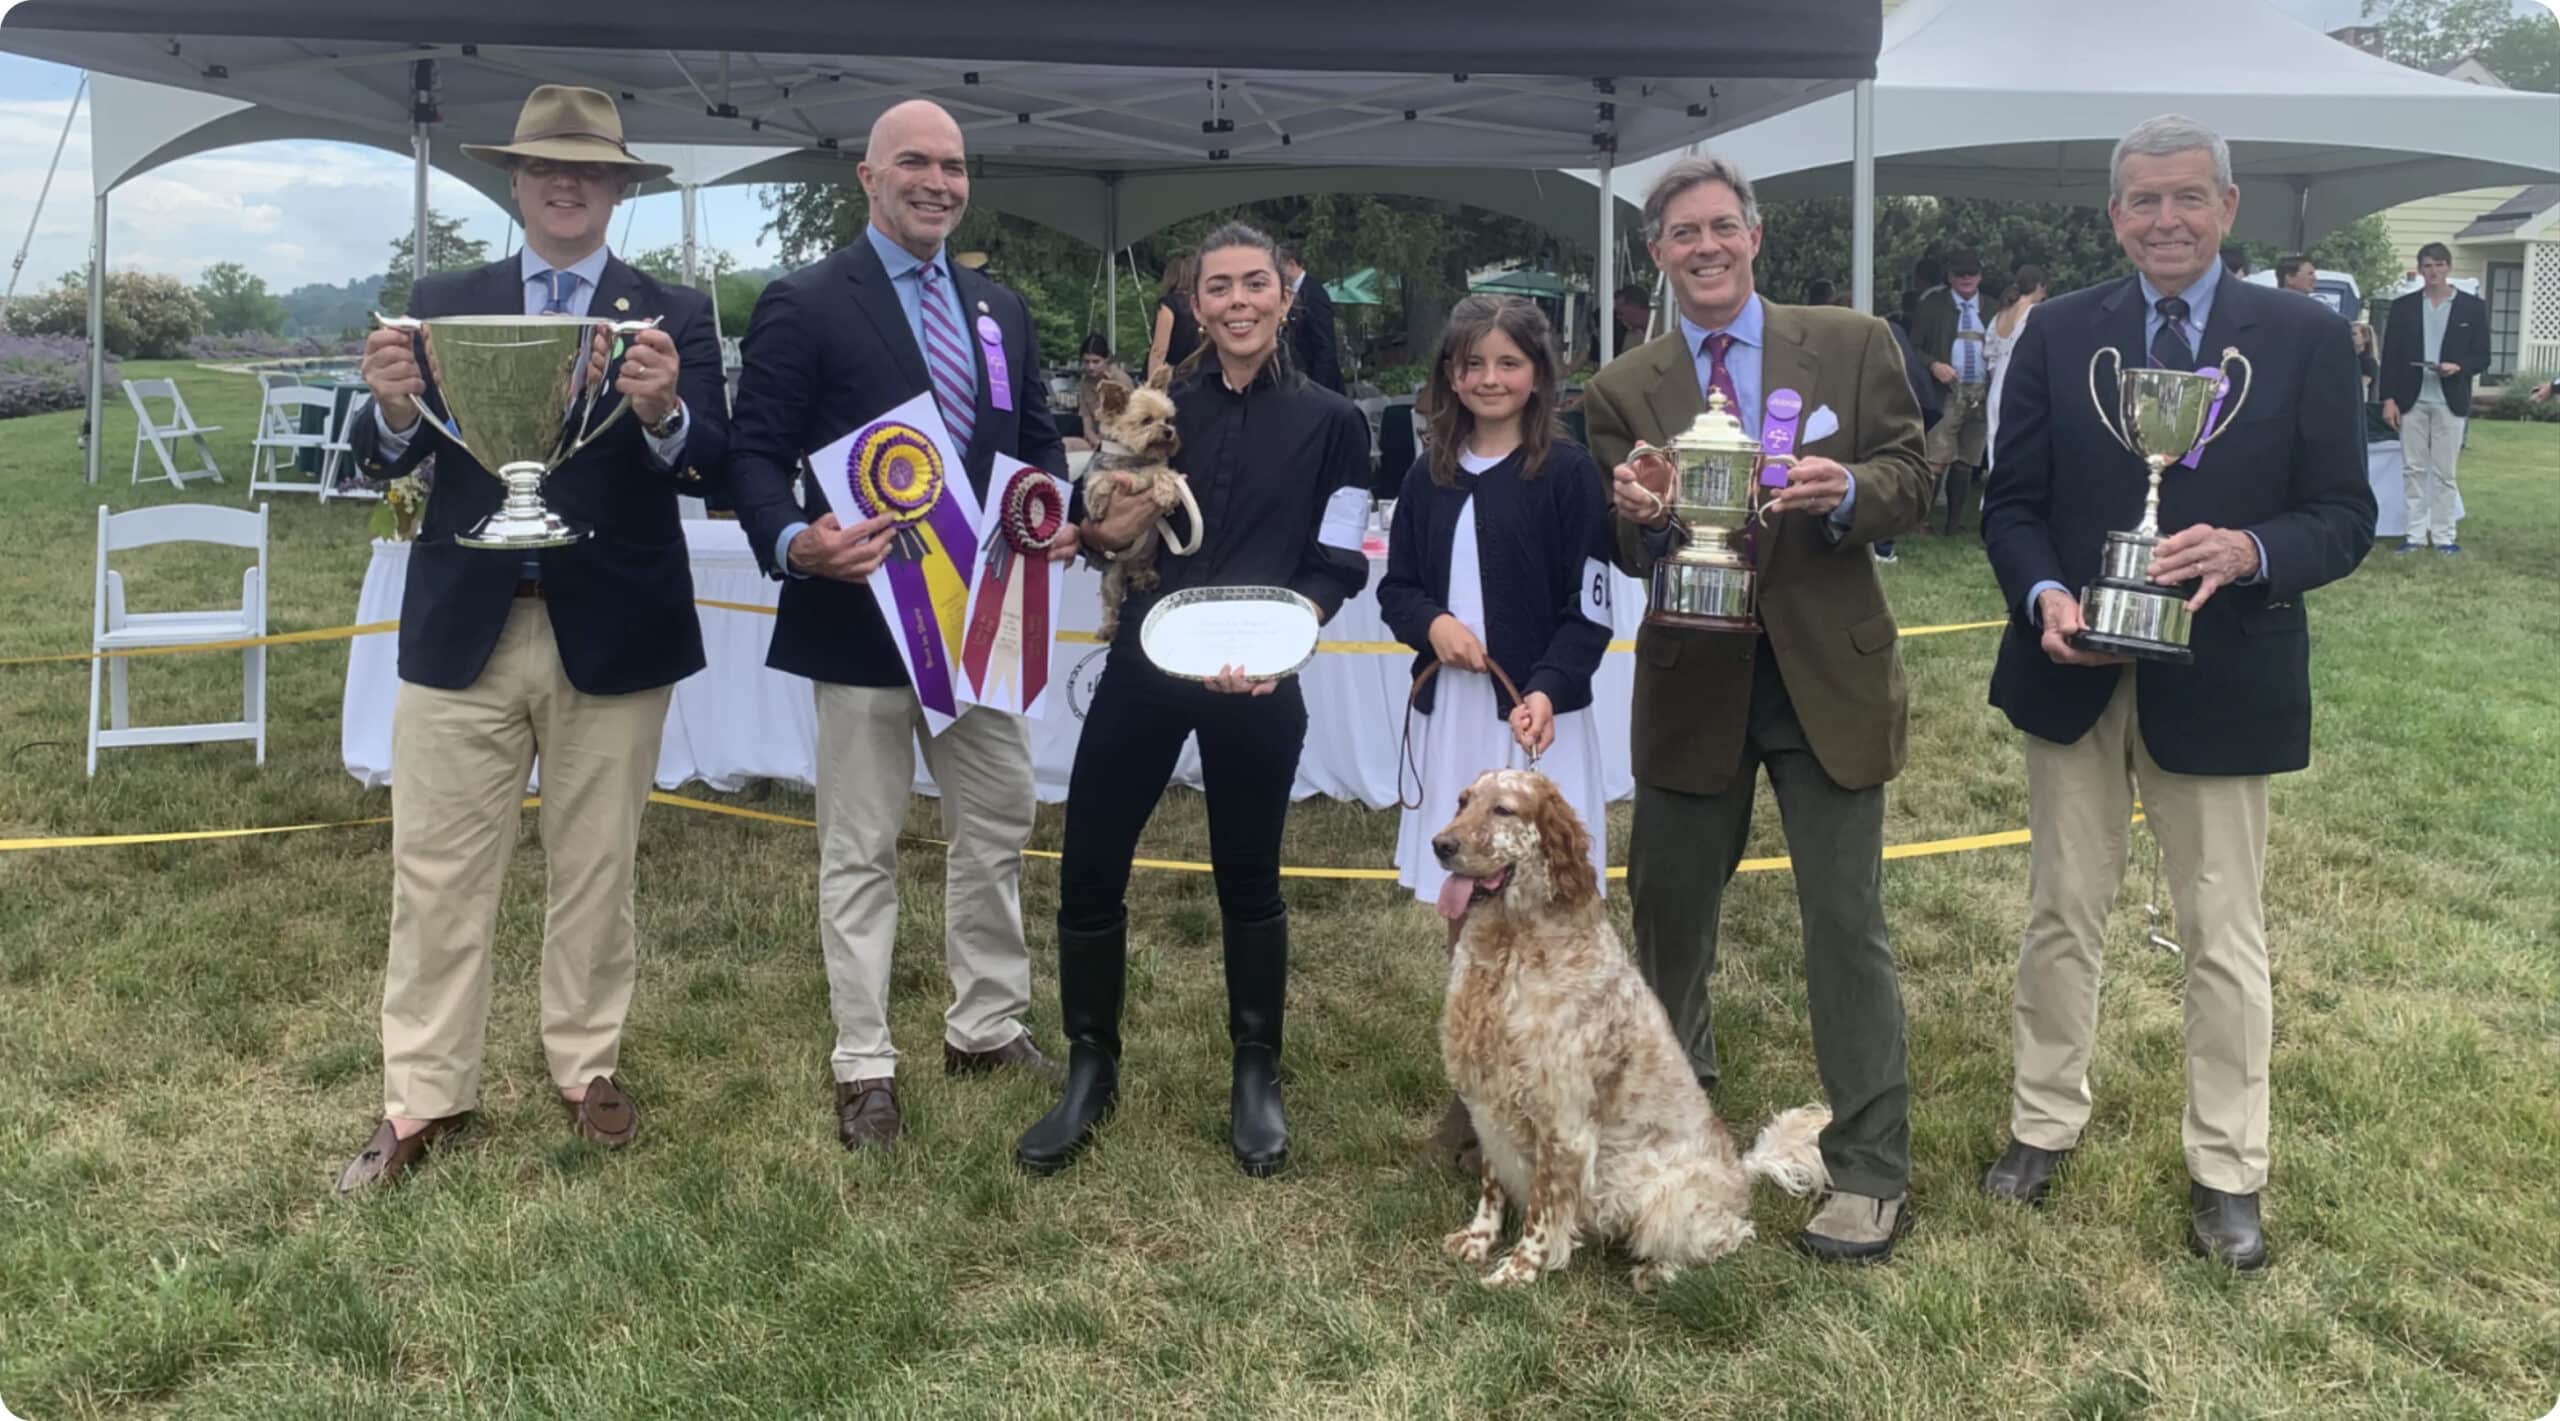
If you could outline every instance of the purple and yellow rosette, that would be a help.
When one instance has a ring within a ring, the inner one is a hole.
[[[979,547],[967,513],[946,497],[945,461],[932,439],[910,424],[884,420],[859,433],[848,458],[848,479],[863,517],[888,516],[896,526],[897,552],[881,565],[890,585],[892,607],[885,608],[903,645],[920,702],[944,715],[958,714],[951,671],[959,656],[969,597],[969,572]]]

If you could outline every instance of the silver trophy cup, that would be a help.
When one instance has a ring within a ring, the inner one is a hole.
[[[2227,431],[2245,401],[2253,370],[2236,348],[2226,348],[2217,373],[2124,367],[2115,348],[2103,347],[2093,354],[2089,370],[2090,393],[2103,425],[2118,442],[2144,462],[2149,472],[2143,515],[2136,529],[2107,534],[2098,580],[2081,593],[2084,630],[2072,639],[2079,647],[2145,659],[2183,663],[2192,661],[2187,593],[2150,579],[2149,567],[2159,539],[2158,509],[2164,471]],[[2098,369],[2108,363],[2116,364],[2117,407],[2112,414],[2098,387]],[[2218,399],[2227,385],[2231,397],[2219,423],[2209,426]]]
[[[419,403],[445,434],[506,486],[502,506],[454,541],[469,548],[519,551],[565,546],[589,534],[548,509],[540,494],[545,477],[612,426],[629,406],[616,400],[601,421],[587,426],[608,381],[590,377],[591,354],[600,335],[619,340],[656,325],[656,319],[623,322],[567,315],[394,318],[375,315],[382,328],[411,332],[442,409],[422,397]]]

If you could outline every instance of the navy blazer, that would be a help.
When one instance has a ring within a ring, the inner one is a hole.
[[[673,684],[706,665],[677,497],[710,495],[727,459],[729,424],[717,332],[709,298],[688,288],[656,280],[609,256],[592,296],[589,315],[626,321],[660,316],[680,355],[679,389],[688,424],[678,468],[661,469],[649,453],[643,429],[628,412],[544,481],[543,498],[563,518],[594,530],[579,543],[538,551],[545,599],[564,671],[575,688],[592,695],[624,694]],[[505,488],[469,454],[443,436],[432,417],[420,421],[398,459],[382,458],[377,420],[368,412],[348,434],[353,458],[370,479],[398,478],[432,452],[437,479],[409,558],[398,637],[400,678],[433,688],[460,689],[476,683],[504,627],[526,554],[464,548],[452,540],[499,507]],[[410,316],[522,315],[525,297],[519,254],[473,270],[429,275],[416,283],[408,308]],[[623,401],[609,387],[619,373],[618,359],[588,423],[595,425]],[[427,403],[442,408],[430,374]]]
[[[2361,382],[2348,325],[2324,304],[2224,276],[2198,349],[2200,365],[2234,346],[2253,363],[2252,384],[2229,430],[2207,448],[2196,469],[2172,466],[2163,477],[2159,523],[2163,536],[2198,523],[2253,533],[2266,550],[2265,583],[2221,588],[2193,620],[2190,665],[2143,662],[2136,679],[2138,721],[2146,747],[2162,768],[2183,774],[2258,775],[2299,769],[2308,763],[2310,726],[2309,637],[2302,593],[2352,572],[2371,544],[2376,513],[2361,434]],[[2145,308],[2136,278],[2127,277],[2051,300],[2023,327],[2004,385],[1997,450],[1984,498],[1983,535],[2010,614],[1989,696],[2020,730],[2056,743],[2074,743],[2094,725],[2127,668],[2059,666],[2044,653],[2028,597],[2036,584],[2050,579],[2076,594],[2096,579],[2106,533],[2138,525],[2147,483],[2146,468],[2101,427],[2089,391],[2090,358],[2104,345],[2143,365]],[[2113,399],[2113,381],[2100,380],[2099,394]]]
[[[2439,378],[2447,409],[2456,417],[2467,417],[2471,407],[2474,378],[2487,370],[2492,354],[2488,312],[2483,300],[2457,289],[2451,298],[2438,358],[2461,366],[2459,374]],[[2404,414],[2417,403],[2423,385],[2424,331],[2424,293],[2421,289],[2396,298],[2389,308],[2381,345],[2382,362],[2375,399],[2394,401]]]
[[[857,239],[826,258],[770,284],[759,298],[744,345],[744,366],[736,400],[729,475],[739,518],[766,573],[784,579],[767,664],[777,670],[831,683],[883,687],[908,684],[903,662],[867,583],[790,575],[775,560],[779,535],[794,522],[815,522],[830,506],[815,478],[800,479],[806,456],[931,388],[924,360],[884,265],[868,240]],[[978,368],[976,416],[965,465],[974,490],[985,499],[998,451],[1065,478],[1065,451],[1050,414],[1030,313],[1017,293],[955,263],[953,282],[971,326],[983,314],[998,322],[1012,398],[1010,411],[992,401],[985,353],[972,330],[970,344]]]

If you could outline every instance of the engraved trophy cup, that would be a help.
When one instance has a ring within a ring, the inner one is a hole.
[[[2125,369],[2115,348],[2101,347],[2089,363],[2090,392],[2102,423],[2114,438],[2148,466],[2148,483],[2142,518],[2134,530],[2107,533],[2097,581],[2082,591],[2081,605],[2086,628],[2072,639],[2081,648],[2174,663],[2192,662],[2187,593],[2150,580],[2149,566],[2160,537],[2158,513],[2164,471],[2226,432],[2242,406],[2253,374],[2249,361],[2234,348],[2226,348],[2219,365],[2195,372],[2150,368]],[[2112,415],[2099,392],[2098,371],[2106,363],[2116,364],[2117,411]],[[2225,395],[2231,396],[2227,413],[2222,410]]]
[[[1645,621],[1675,628],[1758,633],[1755,528],[1763,518],[1767,502],[1762,470],[1793,461],[1764,451],[1727,407],[1722,390],[1710,391],[1707,409],[1665,449],[1640,442],[1629,455],[1630,464],[1652,458],[1668,463],[1675,477],[1668,506],[1683,534],[1681,545],[1653,563]]]

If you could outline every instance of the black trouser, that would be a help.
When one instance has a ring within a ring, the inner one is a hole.
[[[1198,734],[1215,885],[1223,917],[1230,923],[1257,923],[1284,911],[1279,875],[1282,833],[1308,721],[1303,694],[1294,677],[1264,696],[1224,694],[1162,674],[1132,645],[1112,648],[1084,724],[1071,773],[1061,874],[1059,925],[1068,932],[1108,931],[1125,916],[1125,895],[1139,836],[1168,785],[1186,737]]]
[[[1835,1117],[1820,1141],[1824,1158],[1839,1189],[1881,1198],[1903,1193],[1910,1169],[1904,1014],[1881,903],[1884,792],[1881,786],[1848,791],[1829,778],[1812,752],[1765,639],[1758,648],[1743,760],[1729,788],[1717,795],[1693,795],[1638,781],[1629,851],[1629,883],[1638,968],[1663,1002],[1696,1074],[1711,1087],[1718,1069],[1710,1018],[1709,980],[1714,972],[1722,893],[1743,858],[1759,768],[1768,770],[1791,858],[1802,923],[1806,989],[1818,1073]]]

